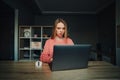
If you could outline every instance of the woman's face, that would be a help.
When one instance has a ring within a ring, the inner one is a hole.
[[[62,38],[65,32],[65,27],[63,23],[61,22],[57,24],[56,29],[56,35],[60,38]]]

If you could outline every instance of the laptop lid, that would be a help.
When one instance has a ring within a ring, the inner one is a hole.
[[[91,45],[87,44],[80,44],[78,45],[55,45],[54,48],[53,60],[51,64],[50,63],[50,67],[52,71],[63,70],[74,69],[87,68],[88,66],[88,59],[90,51],[90,49]]]

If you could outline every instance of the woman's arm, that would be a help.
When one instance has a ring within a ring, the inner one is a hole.
[[[67,40],[67,44],[74,45],[74,41],[73,43],[72,39],[68,38]]]
[[[50,44],[50,40],[47,40],[44,46],[43,52],[41,53],[40,57],[40,61],[50,63],[51,61],[51,57],[52,57],[50,53],[50,46],[51,48]]]

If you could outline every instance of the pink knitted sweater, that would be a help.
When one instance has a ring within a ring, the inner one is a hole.
[[[54,45],[74,45],[73,41],[69,38],[65,39],[58,41],[60,40],[51,39],[51,38],[47,40],[44,46],[43,52],[41,53],[40,57],[40,61],[50,63],[50,61],[53,56],[53,49]]]

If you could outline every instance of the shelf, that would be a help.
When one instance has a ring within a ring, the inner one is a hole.
[[[39,58],[43,49],[44,45],[46,40],[50,38],[51,33],[52,29],[52,26],[19,26],[19,34],[18,39],[19,37],[18,41],[19,39],[19,47],[18,45],[19,49],[19,53],[18,58],[19,56],[19,61],[26,60],[30,61],[33,60],[39,60]]]
[[[19,48],[19,50],[30,50],[30,48]]]

